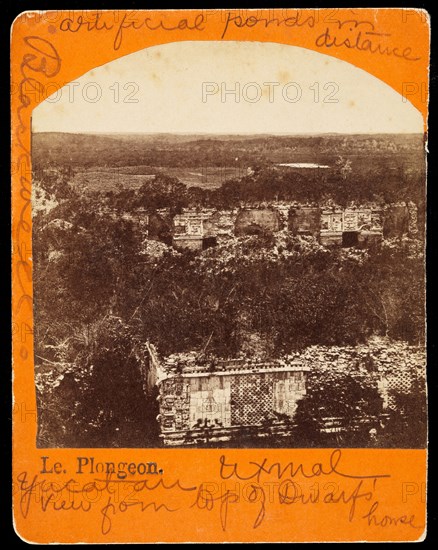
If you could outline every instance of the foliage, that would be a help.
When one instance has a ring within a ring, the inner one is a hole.
[[[137,185],[137,176],[149,176],[157,173],[166,176],[166,169],[173,175],[177,169],[191,168],[200,174],[198,185],[202,187],[209,168],[218,168],[228,174],[236,170],[240,177],[231,178],[218,189],[204,189],[188,192],[190,203],[215,206],[236,204],[240,200],[271,200],[275,198],[304,201],[317,201],[328,195],[338,202],[382,200],[388,203],[400,200],[411,200],[424,207],[425,184],[425,154],[422,134],[386,135],[268,136],[257,136],[252,138],[237,136],[215,137],[211,136],[133,135],[106,136],[53,133],[38,133],[33,136],[33,161],[37,175],[44,169],[69,166],[69,170],[89,171],[93,180],[102,169],[102,185],[112,185],[115,193],[126,187]],[[329,169],[311,170],[280,168],[281,163],[313,163],[329,166]],[[109,178],[111,171],[124,177]],[[155,195],[155,189],[146,182],[146,187]],[[172,197],[179,203],[181,198],[176,194]],[[370,155],[374,159],[370,166]]]
[[[173,139],[163,136],[160,140],[95,137],[96,150],[86,148],[90,136],[71,138],[42,135],[35,139],[34,207],[33,228],[35,352],[39,389],[40,417],[39,444],[45,446],[156,445],[156,403],[151,395],[146,399],[140,382],[148,368],[144,343],[153,341],[161,355],[202,349],[218,357],[258,354],[272,357],[301,350],[310,345],[354,345],[377,333],[416,344],[424,341],[424,270],[422,254],[401,241],[383,244],[362,252],[323,248],[315,239],[266,232],[230,240],[230,244],[201,253],[177,252],[161,243],[160,255],[145,253],[142,215],[166,208],[172,214],[189,205],[229,208],[244,202],[279,200],[317,201],[330,196],[338,202],[377,200],[415,200],[421,209],[423,199],[422,165],[415,161],[403,174],[389,170],[392,165],[399,166],[400,156],[409,156],[414,137],[392,141],[395,147],[386,146],[391,138],[368,139],[320,138],[259,138],[251,140]],[[189,188],[160,169],[139,187],[85,193],[73,183],[77,167],[120,166],[129,169],[125,176],[144,170],[151,174],[150,166],[196,166],[198,162],[227,163],[236,158],[253,167],[243,178],[229,180],[217,189]],[[335,412],[328,404],[318,405],[325,396],[315,387],[299,408],[302,423],[315,407],[328,407],[327,414],[353,415],[354,402],[344,403],[342,396],[352,395],[371,403],[372,397],[358,380],[349,379],[336,384],[329,380],[320,384],[338,395]],[[320,174],[278,169],[274,164],[293,154],[305,163],[316,146],[320,163],[342,148],[342,158],[333,170]],[[405,417],[390,417],[394,437],[401,430]],[[370,169],[368,158],[370,151],[376,152],[376,163]],[[400,408],[407,411],[411,405],[400,396]]]
[[[136,338],[131,328],[123,323],[120,318],[108,316],[95,325],[93,335],[82,343],[80,351],[71,366],[67,367],[52,385],[45,384],[39,394],[41,418],[39,438],[39,445],[52,446],[97,447],[150,446],[157,438],[157,427],[153,420],[158,414],[156,394],[146,395],[143,386],[143,375],[147,354],[142,342]]]
[[[426,446],[427,440],[427,403],[425,385],[425,381],[419,378],[413,385],[409,393],[396,392],[392,392],[393,406],[386,421],[384,438],[385,442],[385,446],[399,448],[422,448]]]
[[[327,371],[322,373],[318,371],[310,374],[308,378],[307,392],[304,398],[299,401],[294,419],[294,427],[292,438],[295,446],[313,447],[318,446],[353,446],[362,447],[369,446],[371,442],[370,430],[379,429],[379,419],[382,409],[382,402],[375,383],[371,378],[366,379],[351,374]],[[341,426],[338,432],[336,426]],[[336,430],[330,431],[333,426]]]

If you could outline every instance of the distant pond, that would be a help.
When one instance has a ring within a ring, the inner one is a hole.
[[[281,164],[277,164],[277,166],[289,167],[294,168],[329,168],[329,166],[327,165],[322,165],[314,163],[279,163]]]

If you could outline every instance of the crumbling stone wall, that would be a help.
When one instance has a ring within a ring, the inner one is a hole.
[[[235,224],[235,235],[238,236],[260,233],[264,231],[268,231],[275,232],[280,230],[281,226],[281,222],[279,213],[273,209],[265,208],[259,209],[242,209],[237,216]]]
[[[418,236],[419,231],[418,224],[418,210],[416,205],[412,201],[407,204],[408,214],[408,230],[409,236],[414,238]]]
[[[425,381],[426,358],[424,348],[410,345],[401,341],[392,341],[387,338],[374,337],[366,343],[355,346],[313,346],[306,349],[300,356],[301,360],[315,371],[322,371],[327,370],[350,373],[359,375],[363,374],[371,376],[377,381],[379,390],[385,406],[390,407],[394,406],[393,393],[397,392],[408,394],[415,388],[416,381]]]
[[[320,231],[320,224],[321,212],[319,208],[315,207],[299,207],[297,208],[291,208],[289,212],[288,227],[290,231],[294,234],[300,233],[309,234],[314,236],[318,236]]]
[[[159,240],[166,243],[170,245],[172,242],[173,226],[171,217],[169,213],[154,213],[148,216],[148,238],[154,240]]]
[[[236,219],[238,214],[237,210],[218,210],[204,222],[204,237],[215,237],[219,243],[223,242],[234,237],[235,225]]]
[[[408,233],[409,225],[409,213],[406,204],[398,203],[386,207],[384,215],[383,234],[384,238],[400,237],[403,235]]]
[[[277,202],[269,206],[278,212],[280,221],[280,230],[287,230],[288,228],[289,214],[290,210],[294,203],[287,203]]]

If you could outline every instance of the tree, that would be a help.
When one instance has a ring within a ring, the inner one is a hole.
[[[144,384],[148,366],[146,362],[147,354],[142,341],[137,338],[132,329],[119,318],[108,316],[92,325],[93,334],[91,339],[82,345],[81,350],[76,359],[65,371],[54,387],[47,387],[40,401],[43,410],[48,407],[51,414],[44,413],[44,429],[40,438],[40,444],[49,443],[55,434],[56,446],[87,447],[128,447],[157,446],[158,427],[155,419],[158,413],[156,392],[145,392]]]
[[[309,375],[307,382],[307,394],[299,401],[294,419],[295,425],[292,437],[295,446],[299,445],[315,447],[336,445],[349,446],[367,446],[371,443],[369,429],[376,429],[382,409],[382,400],[375,385],[371,378],[364,378],[347,373],[331,371],[316,371]],[[330,418],[340,430],[329,433],[323,432],[329,425]]]
[[[385,431],[382,438],[384,445],[388,447],[405,448],[424,448],[427,444],[427,403],[424,379],[419,379],[414,381],[409,393],[393,391],[391,394],[393,405],[390,410],[388,419],[385,423]]]
[[[341,156],[339,156],[335,163],[340,174],[343,179],[345,180],[349,177],[352,172],[352,163],[351,159],[345,159]]]
[[[142,185],[138,191],[135,205],[145,207],[152,211],[161,208],[170,208],[178,212],[182,207],[188,205],[187,194],[187,187],[176,178],[161,174],[157,174],[154,179],[146,182]]]

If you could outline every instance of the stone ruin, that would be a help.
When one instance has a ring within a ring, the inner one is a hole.
[[[288,231],[293,234],[314,236],[322,245],[338,245],[346,247],[365,246],[386,238],[400,237],[407,235],[414,238],[418,237],[417,206],[411,202],[391,204],[383,207],[374,204],[362,205],[352,205],[344,208],[334,205],[319,206],[294,203],[276,203],[245,206],[228,210],[193,208],[183,208],[181,212],[172,216],[164,209],[148,215],[149,231],[148,238],[160,240],[179,249],[187,249],[198,251],[221,244],[235,237],[261,234],[268,232]]]
[[[161,365],[155,356],[153,360],[157,374],[156,381],[159,391],[159,415],[158,420],[164,445],[182,445],[190,443],[190,438],[205,439],[207,432],[210,441],[225,441],[230,439],[236,430],[249,427],[262,427],[267,421],[271,423],[283,417],[293,418],[298,402],[306,394],[306,377],[309,367],[296,359],[264,361],[245,359],[220,359],[200,360],[196,353],[167,357]]]
[[[195,352],[170,356],[160,362],[153,346],[149,346],[151,366],[148,383],[158,387],[159,414],[158,419],[163,445],[189,445],[208,440],[212,442],[228,441],[242,429],[253,428],[261,438],[267,434],[285,435],[285,421],[293,422],[297,406],[308,390],[308,376],[311,371],[317,374],[329,370],[334,373],[347,373],[376,386],[382,400],[382,414],[396,407],[396,394],[410,395],[425,384],[425,353],[423,348],[374,336],[368,343],[355,346],[312,346],[297,354],[267,361],[256,358],[219,359],[215,358],[205,359]]]

